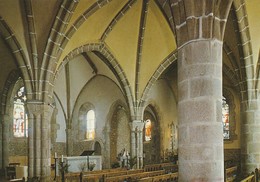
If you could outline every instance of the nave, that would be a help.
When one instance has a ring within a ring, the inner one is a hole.
[[[70,166],[70,172],[78,172],[80,163],[86,161],[88,157],[97,170],[106,170],[119,165],[122,158],[136,159],[136,170],[140,170],[149,164],[167,163],[166,158],[178,155],[178,180],[182,182],[199,181],[225,181],[225,161],[232,161],[237,168],[237,176],[246,176],[260,166],[260,97],[260,62],[259,55],[260,41],[259,0],[82,0],[0,0],[0,97],[0,171],[3,177],[10,174],[18,176],[19,171],[30,180],[39,178],[41,182],[53,181],[53,168],[58,160],[64,159]],[[86,151],[94,151],[93,156],[81,155]]]

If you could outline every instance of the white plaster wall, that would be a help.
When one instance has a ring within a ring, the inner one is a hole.
[[[103,132],[103,130],[107,121],[107,115],[109,111],[111,106],[115,101],[120,100],[124,102],[125,102],[125,100],[122,93],[119,88],[113,81],[106,77],[101,75],[94,77],[89,83],[88,82],[82,90],[76,102],[73,113],[72,120],[75,131],[76,131],[78,123],[78,117],[80,106],[87,102],[88,102],[94,105],[95,109],[96,117],[96,136],[104,141],[105,141],[105,136]],[[77,141],[77,138],[74,139]]]
[[[94,76],[95,76],[92,69],[91,68],[88,63],[83,56],[77,56],[76,58],[69,62],[70,76],[70,108],[72,108],[73,108],[78,97],[81,91],[88,81]],[[71,114],[73,110],[71,109]]]

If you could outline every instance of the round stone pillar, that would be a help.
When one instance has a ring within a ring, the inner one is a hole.
[[[71,128],[67,128],[66,131],[66,142],[67,140],[66,145],[66,150],[67,156],[72,156],[73,154],[73,140],[75,137],[73,135],[73,129],[72,131],[71,126],[68,126]]]
[[[260,103],[259,99],[255,98],[257,99],[252,99],[248,101],[241,103],[241,111],[242,115],[241,126],[241,172],[242,170],[244,175],[248,174],[255,170],[255,167],[259,169],[260,165],[260,144],[259,140],[260,132],[259,127],[260,129],[260,112],[259,107],[260,109]]]
[[[178,109],[179,147],[178,151],[179,163],[179,181],[187,182],[190,181],[224,181],[224,168],[223,145],[222,114],[221,110],[222,108],[222,43],[216,39],[212,40],[195,41],[185,45],[178,51]]]

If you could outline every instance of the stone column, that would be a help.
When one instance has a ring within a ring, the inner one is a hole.
[[[136,139],[136,131],[134,125],[133,127],[133,123],[130,123],[131,133],[131,157],[136,156],[136,150],[137,146]]]
[[[134,120],[131,124],[131,157],[136,157],[137,159],[137,168],[142,168],[143,162],[143,139],[142,135],[144,124],[141,120]]]
[[[28,129],[29,129],[28,135],[29,145],[29,177],[33,177],[36,176],[41,177],[41,181],[48,181],[50,176],[50,172],[51,168],[50,169],[51,161],[50,163],[51,157],[50,151],[51,145],[51,130],[50,126],[51,116],[53,111],[53,107],[45,104],[39,101],[27,101],[27,105],[29,116],[29,125]]]
[[[34,142],[35,141],[34,134],[34,116],[29,110],[28,104],[27,103],[28,119],[28,177],[31,178],[35,176],[34,169],[35,171],[34,165],[35,167],[35,159],[34,161],[35,156],[34,147],[35,149]]]
[[[66,150],[67,150],[66,152],[68,156],[74,155],[73,154],[73,140],[74,138],[72,134],[73,130],[70,128],[72,127],[66,129],[66,139],[67,137],[66,142],[67,140],[66,145]]]
[[[143,166],[143,125],[141,131],[140,128],[138,132],[139,134],[139,168],[141,169]]]
[[[232,0],[221,0],[217,1],[203,0],[199,1],[177,0],[173,0],[170,7],[173,13],[175,33],[176,32],[178,51],[178,123],[179,134],[178,141],[179,149],[178,147],[179,176],[178,180],[183,182],[190,181],[224,181],[224,167],[222,117],[222,46],[226,23]]]
[[[223,145],[222,114],[221,110],[222,100],[222,43],[217,40],[209,40],[207,41],[201,41],[190,43],[179,50],[178,63],[178,94],[179,100],[178,104],[179,136],[179,155],[179,181],[224,181],[224,168]]]
[[[5,168],[5,167],[9,165],[9,145],[10,139],[9,141],[10,131],[10,125],[14,123],[10,121],[10,116],[5,114],[6,115],[2,115],[2,150],[3,156],[2,154],[3,158],[3,162],[2,165],[4,170]]]
[[[241,168],[243,172],[243,174],[246,174],[250,173],[255,170],[255,167],[259,169],[260,165],[260,141],[259,143],[260,132],[259,127],[260,129],[260,103],[259,99],[251,99],[251,100],[241,103],[241,111],[242,115],[241,122]]]

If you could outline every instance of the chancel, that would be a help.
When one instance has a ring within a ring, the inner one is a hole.
[[[0,181],[18,180],[50,182],[55,181],[125,181],[129,180],[142,181],[237,181],[259,179],[258,170],[260,166],[260,116],[260,103],[258,97],[260,86],[260,60],[259,56],[260,44],[260,2],[255,0],[107,0],[0,0],[0,94],[1,109],[0,142]]]

